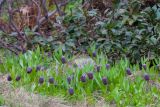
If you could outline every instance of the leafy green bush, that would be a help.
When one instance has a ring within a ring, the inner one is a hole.
[[[159,24],[160,18],[160,9],[158,6],[159,4],[155,5],[152,7],[147,7],[143,9],[142,10],[142,6],[141,2],[137,1],[133,1],[126,5],[121,5],[121,4],[115,9],[110,11],[108,10],[105,11],[105,16],[101,16],[101,14],[99,14],[98,10],[93,10],[95,9],[88,11],[80,9],[82,8],[74,9],[71,14],[66,15],[63,20],[63,28],[60,33],[56,34],[62,36],[57,36],[57,37],[62,39],[63,37],[63,45],[65,49],[71,47],[74,49],[79,50],[87,49],[90,44],[91,46],[94,42],[96,46],[96,49],[100,49],[100,50],[105,52],[112,59],[116,59],[121,57],[126,56],[130,58],[132,62],[135,62],[139,60],[142,56],[149,57],[149,59],[151,59],[157,57],[160,53],[160,22]]]
[[[97,50],[103,51],[111,59],[119,59],[126,56],[130,58],[131,62],[135,63],[140,60],[143,56],[147,57],[150,59],[160,56],[160,22],[159,24],[160,18],[160,11],[159,4],[155,5],[152,7],[148,7],[142,8],[143,4],[139,1],[132,1],[127,5],[120,4],[113,10],[106,9],[105,16],[101,16],[101,14],[98,10],[94,9],[89,11],[81,8],[81,7],[72,8],[70,13],[63,17],[57,18],[57,22],[61,23],[59,32],[54,32],[53,36],[48,39],[47,43],[50,48],[48,49],[57,49],[61,45],[63,50],[67,52],[74,51],[82,51],[89,48],[94,44]]]

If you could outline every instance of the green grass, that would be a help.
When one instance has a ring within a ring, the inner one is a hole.
[[[0,106],[4,105],[4,101],[3,96],[0,95]]]
[[[79,101],[86,99],[88,103],[93,104],[100,98],[102,98],[108,103],[114,103],[118,106],[156,106],[160,105],[159,100],[160,102],[160,88],[156,84],[160,83],[159,72],[155,66],[160,63],[160,60],[157,59],[155,60],[156,64],[149,68],[149,63],[144,57],[142,60],[142,64],[147,64],[147,69],[142,69],[140,72],[139,65],[130,65],[128,59],[123,59],[111,65],[111,67],[108,71],[105,66],[108,62],[107,58],[102,54],[97,55],[97,57],[93,58],[97,65],[101,66],[100,72],[97,72],[94,65],[87,65],[82,69],[67,66],[69,64],[62,64],[61,59],[62,55],[62,51],[53,52],[51,57],[46,56],[45,54],[38,49],[35,52],[29,51],[25,54],[17,56],[9,56],[5,58],[0,66],[1,71],[11,75],[12,79],[10,84],[15,87],[24,87],[27,91],[38,93],[42,95],[55,96],[63,97],[67,100],[72,102]],[[80,81],[81,75],[86,73],[92,71],[94,76],[94,80],[89,80],[87,76],[86,81],[85,83]],[[42,66],[46,69],[41,71],[36,72],[37,64]],[[150,81],[145,81],[143,76],[147,73],[150,77]],[[54,84],[49,84],[48,81],[49,77],[54,77]],[[108,84],[106,85],[103,84],[102,79],[105,76],[108,80]],[[74,95],[70,95],[68,92],[69,87],[74,89]],[[32,72],[28,75],[26,72],[27,67],[32,67]],[[127,67],[131,69],[132,75],[128,76],[126,72]],[[44,77],[44,83],[40,84],[38,83],[39,77]],[[68,84],[67,79],[68,75],[69,76],[73,77],[71,81],[71,84]],[[70,57],[66,55],[64,55],[68,61],[72,61],[74,57]],[[17,82],[15,79],[17,75],[21,75],[21,80]]]

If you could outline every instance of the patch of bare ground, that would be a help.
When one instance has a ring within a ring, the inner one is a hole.
[[[14,89],[9,83],[6,79],[6,75],[0,75],[0,93],[4,98],[6,107],[115,107],[114,105],[106,104],[104,100],[97,101],[96,104],[92,105],[87,104],[87,102],[79,102],[72,104],[63,100],[63,99],[52,97],[47,97],[36,94],[30,93],[26,91],[24,90],[26,89],[20,88]]]
[[[37,94],[30,93],[25,91],[23,88],[13,89],[6,80],[6,76],[2,76],[1,74],[0,79],[0,94],[2,94],[2,96],[3,96],[5,100],[5,104],[9,107],[70,107],[70,106],[66,104],[66,102],[61,99],[57,98],[54,98],[41,96]]]

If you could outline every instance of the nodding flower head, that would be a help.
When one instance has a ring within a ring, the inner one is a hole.
[[[98,56],[97,55],[96,52],[93,52],[92,55],[94,57]]]
[[[108,84],[108,81],[106,77],[103,77],[102,80],[103,84],[106,85]]]
[[[96,66],[97,72],[100,72],[101,66],[99,65]]]
[[[54,83],[54,78],[52,77],[49,78],[49,83],[52,84]]]
[[[68,84],[70,84],[72,79],[70,76],[66,78],[68,79],[67,80]]]
[[[21,76],[17,76],[16,79],[16,81],[19,81],[21,78]]]
[[[142,64],[142,66],[144,69],[145,71],[147,67],[146,64]]]
[[[128,75],[131,75],[132,74],[130,68],[127,68],[126,71]]]
[[[12,77],[9,75],[8,74],[7,79],[8,81],[12,81]]]
[[[70,95],[73,95],[74,93],[74,89],[73,88],[69,88],[68,92],[69,92]]]
[[[40,71],[42,67],[39,65],[36,67],[36,71]]]
[[[92,72],[88,72],[87,75],[90,80],[94,79],[93,78],[93,73]]]
[[[52,56],[52,52],[48,52],[48,55],[46,56],[51,57]]]
[[[28,66],[27,71],[28,74],[32,72],[32,68],[30,66],[29,68]]]
[[[83,74],[80,79],[81,79],[82,82],[86,82],[86,74]]]
[[[106,69],[109,70],[110,68],[110,64],[106,64]]]
[[[150,80],[150,76],[147,74],[145,74],[144,77],[145,80],[148,81]]]
[[[39,84],[43,84],[44,83],[44,79],[45,78],[41,77],[39,79]]]
[[[67,62],[65,57],[63,55],[61,58],[61,62],[64,64]]]

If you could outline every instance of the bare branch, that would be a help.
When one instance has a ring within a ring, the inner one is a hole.
[[[56,9],[55,11],[48,13],[48,17],[50,17],[54,15],[57,11]],[[44,17],[42,17],[39,21],[40,24],[44,22],[45,20],[46,22],[46,18]],[[37,30],[38,26],[37,24],[33,29],[32,31],[35,32]]]
[[[15,37],[18,35],[17,32],[11,32],[13,33],[7,35]],[[30,32],[34,35],[39,35],[40,37],[41,34],[37,32]],[[24,32],[20,32],[22,35],[26,33]]]
[[[17,55],[20,54],[16,51],[11,47],[7,45],[7,43],[0,39],[0,47],[4,48],[9,50]]]
[[[31,1],[36,5],[38,9],[38,13],[36,21],[37,21],[37,29],[34,30],[37,30],[39,31],[40,25],[40,21],[39,23],[41,13],[41,9],[38,3],[33,0]]]
[[[51,12],[48,12],[48,18],[49,18],[55,14],[56,14],[57,10],[57,9]],[[43,17],[39,20],[39,24],[40,24],[46,21],[46,19],[47,18]],[[60,8],[64,6],[69,2],[67,1],[65,2],[60,4],[59,7]],[[34,32],[37,30],[38,26],[37,24],[32,30]]]
[[[48,12],[46,4],[46,0],[42,0],[42,6],[45,14],[45,18],[48,20]]]
[[[12,17],[13,11],[11,6],[12,2],[11,0],[8,0],[8,7],[9,17],[9,21],[11,25],[11,27],[13,27],[18,34],[21,39],[24,40],[26,39],[23,37],[24,36],[20,34],[20,32],[15,24],[12,19],[13,19],[13,15]]]
[[[53,0],[53,1],[56,6],[59,16],[61,16],[61,11],[58,5],[56,0]]]

